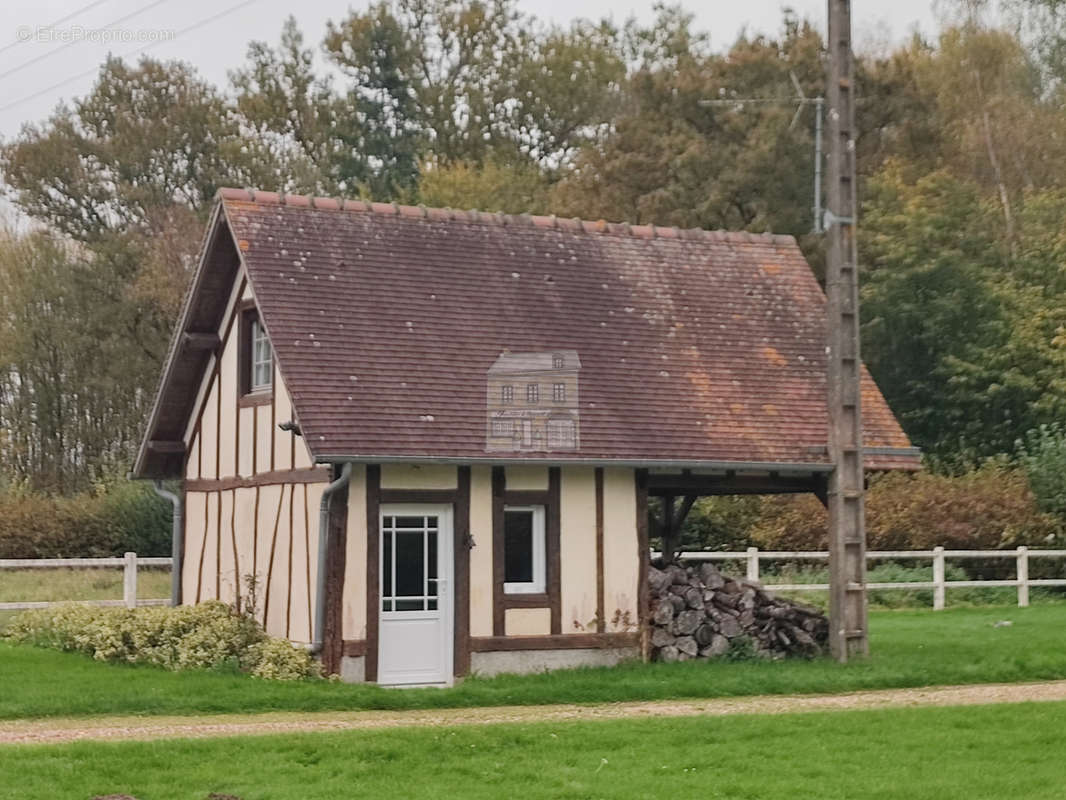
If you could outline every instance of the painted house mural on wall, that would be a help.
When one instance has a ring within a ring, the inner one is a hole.
[[[565,350],[519,353],[504,350],[487,371],[487,417],[486,450],[490,452],[548,452],[577,450],[580,446],[579,411],[579,373],[581,365],[577,350]]]
[[[185,604],[217,598],[237,604],[251,575],[257,588],[256,612],[268,631],[309,647],[346,680],[398,685],[445,685],[465,675],[615,662],[648,653],[648,502],[710,494],[809,492],[824,496],[828,473],[823,293],[792,237],[695,231],[388,205],[222,189],[211,217],[200,260],[175,331],[133,475],[143,479],[180,479],[185,513],[180,567]],[[917,469],[919,460],[868,374],[863,376],[864,458],[867,469]]]

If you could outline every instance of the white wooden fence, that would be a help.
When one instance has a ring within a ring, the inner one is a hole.
[[[1017,587],[1018,606],[1028,606],[1030,587],[1066,587],[1066,579],[1029,579],[1029,562],[1031,558],[1066,559],[1066,550],[1049,550],[1031,549],[1023,546],[1013,550],[946,550],[940,547],[925,551],[867,551],[867,560],[932,560],[933,581],[869,582],[866,587],[871,590],[933,589],[933,608],[939,610],[945,607],[947,588]],[[49,559],[0,559],[0,581],[3,570],[109,568],[123,568],[123,600],[79,601],[89,605],[108,607],[166,606],[170,603],[169,598],[137,599],[137,567],[171,567],[172,558],[139,558],[134,552],[128,552],[121,558]],[[743,551],[699,551],[682,553],[681,558],[687,561],[738,561],[746,564],[746,578],[760,581],[760,562],[765,561],[828,561],[829,554],[825,551],[763,551],[753,547]],[[1013,559],[1015,563],[1015,579],[947,581],[945,577],[945,564],[948,559]],[[767,588],[777,591],[827,591],[828,583],[792,584],[766,583]],[[0,611],[15,611],[50,607],[60,601],[31,601],[27,602],[0,602]],[[661,554],[652,552],[653,559]]]
[[[947,588],[1016,587],[1019,607],[1029,606],[1030,587],[1066,586],[1066,579],[1029,579],[1029,559],[1034,558],[1066,558],[1066,550],[1039,550],[1022,546],[1012,550],[945,550],[942,546],[926,551],[867,551],[867,560],[932,560],[933,581],[869,582],[865,585],[871,590],[933,589],[933,609],[940,610],[945,607]],[[828,551],[763,551],[751,546],[745,551],[706,551],[684,552],[680,557],[687,561],[738,561],[746,563],[746,577],[750,580],[760,580],[760,561],[828,561]],[[1016,578],[1003,580],[957,580],[949,581],[945,579],[945,563],[947,559],[999,559],[1014,559]],[[827,591],[830,584],[789,584],[765,583],[766,588],[778,591]],[[653,559],[661,554],[652,552]]]
[[[166,606],[170,604],[170,598],[154,599],[137,599],[137,572],[139,566],[150,567],[172,567],[172,559],[168,557],[140,558],[133,552],[125,552],[124,557],[65,559],[0,559],[0,582],[3,570],[49,569],[64,568],[78,569],[89,568],[123,568],[123,600],[57,601],[0,602],[0,611],[16,611],[45,608],[61,602],[80,602],[87,605],[106,607]]]

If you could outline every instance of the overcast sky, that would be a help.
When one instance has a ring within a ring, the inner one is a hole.
[[[295,14],[309,42],[320,42],[327,19],[341,19],[350,8],[365,8],[367,0],[97,0],[4,0],[0,30],[0,137],[10,139],[24,123],[43,120],[60,100],[82,95],[91,86],[96,69],[108,52],[126,56],[149,44],[146,53],[161,58],[178,58],[190,62],[209,80],[223,85],[228,71],[241,63],[247,42],[254,39],[275,42],[285,16]],[[699,26],[710,32],[715,48],[726,47],[743,27],[752,32],[774,32],[779,29],[782,9],[787,5],[824,27],[826,0],[708,0],[684,4],[695,11]],[[929,33],[935,29],[934,15],[929,0],[856,0],[853,11],[857,40],[861,43],[896,41],[917,28]],[[642,19],[651,18],[651,4],[621,0],[525,0],[519,4],[524,11],[564,24],[577,17],[597,18],[609,16],[619,23],[633,14]],[[88,41],[89,31],[121,29],[126,36],[145,37],[134,41]],[[46,27],[68,16],[50,33]],[[161,36],[166,40],[152,45]]]

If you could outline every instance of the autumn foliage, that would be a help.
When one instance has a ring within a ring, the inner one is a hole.
[[[1024,473],[1001,463],[992,463],[958,477],[924,472],[914,475],[894,473],[873,478],[866,499],[867,543],[870,550],[925,549],[941,546],[950,549],[997,549],[1028,545],[1056,546],[1063,534],[1062,523],[1053,515],[1040,511]],[[825,508],[813,495],[768,497],[751,523],[750,538],[757,547],[772,550],[823,550],[827,548],[827,524]]]

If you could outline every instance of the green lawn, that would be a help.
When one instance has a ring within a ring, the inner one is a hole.
[[[273,710],[333,710],[418,708],[571,702],[595,702],[786,693],[838,692],[858,689],[1066,678],[1066,606],[878,612],[871,614],[873,656],[868,661],[842,666],[828,660],[778,662],[627,664],[611,669],[584,669],[533,675],[468,680],[453,689],[389,690],[367,685],[348,685],[325,682],[292,683],[255,680],[241,675],[204,672],[169,673],[155,668],[101,664],[79,655],[0,643],[0,686],[13,688],[0,692],[0,719],[85,715],[243,713]],[[999,620],[1012,620],[1012,626],[992,627]]]
[[[1061,733],[1066,728],[1066,703],[957,707],[712,718],[645,719],[410,729],[199,740],[11,746],[0,748],[0,798],[31,800],[127,793],[141,800],[203,800],[212,792],[252,800],[313,800],[319,798],[540,798],[887,798],[945,800],[1006,797],[1061,798],[1066,779]]]

